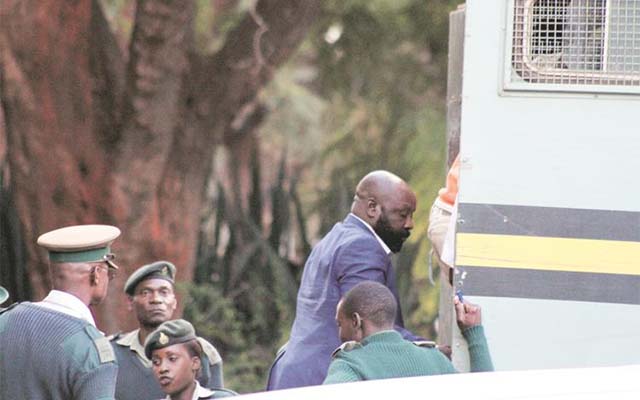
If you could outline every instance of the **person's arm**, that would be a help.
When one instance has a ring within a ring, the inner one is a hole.
[[[60,356],[66,361],[58,367],[66,374],[71,377],[71,392],[74,399],[81,400],[113,400],[115,396],[115,391],[118,368],[116,357],[111,344],[107,338],[93,326],[87,323],[83,331],[68,336],[61,345],[62,350]]]
[[[483,327],[481,324],[481,308],[473,304],[461,302],[456,295],[454,302],[457,322],[463,335],[467,341],[468,345],[470,360],[470,372],[485,372],[494,370]]]
[[[353,369],[346,361],[339,359],[334,359],[331,363],[329,367],[328,372],[323,384],[332,384],[350,382],[360,381],[361,379],[357,373]]]
[[[337,250],[335,257],[335,265],[340,297],[342,297],[353,287],[357,284],[363,281],[375,281],[380,283],[386,285],[387,281],[387,271],[389,267],[389,258],[384,252],[380,246],[373,237],[362,236],[344,245]]]
[[[74,399],[83,400],[111,400],[115,399],[115,388],[117,372],[117,365],[113,362],[109,362],[101,365],[92,370],[85,372],[74,384]]]

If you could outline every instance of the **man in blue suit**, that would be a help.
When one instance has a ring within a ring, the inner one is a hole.
[[[380,282],[389,288],[398,300],[394,271],[391,262],[391,253],[399,253],[413,226],[413,214],[416,208],[416,196],[406,182],[388,171],[375,171],[366,175],[358,184],[350,213],[342,223],[337,223],[312,251],[305,265],[297,298],[296,315],[288,344],[277,355],[269,375],[267,390],[272,390],[321,384],[326,376],[332,353],[340,344],[335,317],[336,304],[346,292],[358,283],[367,280]],[[394,328],[410,341],[421,339],[404,328],[401,311],[399,305]]]

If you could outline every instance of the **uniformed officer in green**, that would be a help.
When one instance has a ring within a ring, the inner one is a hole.
[[[193,326],[187,321],[180,319],[165,322],[147,337],[144,350],[147,357],[152,360],[152,366],[153,372],[163,391],[166,395],[165,400],[186,400],[213,399],[234,396],[235,392],[224,389],[210,389],[202,387],[196,379],[201,367],[202,348],[195,334]]]
[[[395,298],[388,288],[381,284],[373,281],[366,281],[358,284],[348,291],[338,305],[336,315],[339,333],[343,345],[335,351],[324,384],[366,380],[454,373],[457,372],[449,360],[431,344],[407,341],[393,328],[397,306]],[[469,344],[472,371],[492,371],[493,367],[481,323],[479,307],[466,303],[456,301],[456,312],[459,325]]]
[[[168,261],[157,261],[139,268],[130,275],[123,288],[127,296],[129,310],[134,312],[138,321],[139,328],[127,333],[115,335],[111,340],[118,361],[119,367],[116,389],[116,398],[120,400],[133,400],[155,398],[162,397],[163,393],[151,370],[151,362],[145,354],[143,345],[148,335],[162,323],[171,319],[177,305],[174,289],[176,267]],[[202,386],[209,388],[223,388],[222,367],[222,360],[217,350],[209,342],[202,338],[198,338],[203,349],[203,361],[199,381]]]
[[[0,399],[95,400],[113,400],[117,368],[113,351],[108,341],[97,328],[89,306],[98,304],[106,297],[108,285],[115,275],[117,267],[113,262],[114,256],[110,250],[110,244],[121,234],[118,228],[106,225],[78,225],[55,230],[39,236],[38,244],[48,250],[53,288],[43,300],[35,303],[27,302],[15,304],[0,313]]]

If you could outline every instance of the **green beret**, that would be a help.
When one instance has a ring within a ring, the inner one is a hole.
[[[173,264],[167,261],[159,261],[142,266],[132,273],[125,283],[124,288],[125,293],[131,296],[133,296],[137,285],[141,282],[145,280],[154,278],[167,280],[173,284],[175,280],[176,268]]]
[[[6,301],[9,297],[9,293],[8,292],[4,287],[0,286],[0,305]]]
[[[37,239],[37,244],[48,250],[50,261],[60,263],[70,262],[74,263],[104,261],[108,263],[110,267],[117,269],[117,265],[113,263],[114,256],[110,250],[110,245],[121,233],[117,227],[108,225],[76,225],[57,229],[43,234]]]
[[[150,360],[152,357],[152,352],[155,350],[196,339],[195,331],[191,323],[182,319],[172,320],[163,323],[147,337],[144,347],[145,354]]]

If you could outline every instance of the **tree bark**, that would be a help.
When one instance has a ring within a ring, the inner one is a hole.
[[[192,27],[194,7],[192,0],[139,0],[128,54],[122,54],[96,0],[3,0],[0,4],[0,102],[4,116],[4,127],[12,195],[21,222],[34,301],[43,297],[50,288],[47,254],[35,245],[38,235],[51,229],[79,223],[104,223],[118,225],[124,233],[114,246],[122,272],[112,285],[108,301],[94,310],[101,329],[110,332],[132,328],[135,322],[126,307],[122,286],[128,274],[141,265],[162,258],[178,265],[178,280],[191,280],[195,263],[198,227],[208,169],[215,145],[222,142],[239,110],[254,100],[259,90],[271,79],[275,70],[295,51],[320,9],[317,0],[261,0],[228,36],[220,52],[206,59],[194,52]]]

